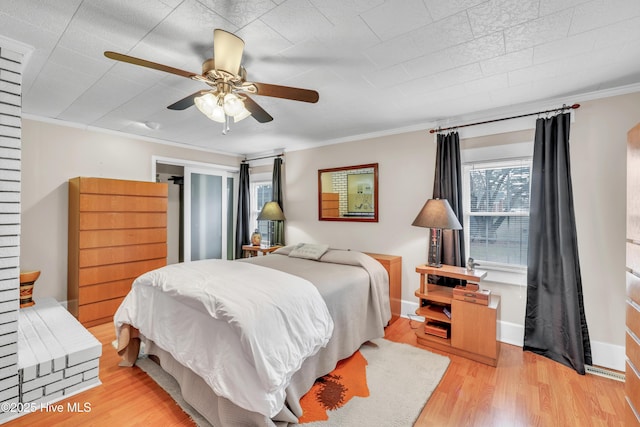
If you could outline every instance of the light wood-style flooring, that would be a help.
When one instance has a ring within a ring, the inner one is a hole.
[[[451,363],[444,377],[418,418],[416,426],[458,427],[467,426],[493,427],[544,426],[562,427],[577,426],[623,426],[624,408],[624,383],[592,375],[580,376],[572,370],[545,358],[523,351],[518,347],[502,344],[498,367],[494,368],[456,356],[450,356]],[[103,344],[103,353],[100,363],[100,377],[102,385],[55,404],[64,406],[63,412],[57,413],[42,411],[26,415],[7,423],[7,427],[28,426],[32,427],[69,426],[193,426],[193,423],[166,393],[138,368],[121,368],[117,366],[119,359],[111,344],[115,337],[112,323],[88,328]],[[415,345],[415,335],[412,329],[419,324],[402,318],[386,329],[386,339]],[[80,408],[89,403],[91,411],[80,413],[68,412],[68,403],[78,403]]]
[[[493,427],[559,427],[624,426],[624,383],[593,375],[579,375],[573,370],[536,354],[522,351],[521,347],[500,343],[500,354],[497,367],[492,367],[457,356],[449,355],[451,362],[446,373],[417,420],[416,426],[460,427],[464,426]],[[386,338],[395,341],[415,344],[415,335],[411,327],[418,327],[418,322],[401,319],[386,329]]]

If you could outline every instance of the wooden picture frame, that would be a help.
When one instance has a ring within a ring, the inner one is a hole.
[[[323,221],[378,222],[378,163],[323,169],[318,170],[318,220]]]

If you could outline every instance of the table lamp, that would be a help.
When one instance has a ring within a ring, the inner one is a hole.
[[[264,204],[262,209],[260,213],[257,218],[257,220],[265,220],[270,221],[269,226],[269,241],[271,246],[283,243],[281,242],[273,242],[273,221],[283,221],[286,219],[280,206],[277,201],[271,201]]]
[[[442,234],[442,229],[447,229],[460,230],[462,227],[446,199],[428,199],[425,204],[411,225],[430,228],[430,241],[428,261],[428,266],[438,268],[443,266],[440,262],[440,250]]]

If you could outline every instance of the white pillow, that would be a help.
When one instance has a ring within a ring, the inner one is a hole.
[[[317,260],[329,249],[329,245],[322,244],[318,244],[300,243],[293,248],[289,254],[290,257],[305,258],[303,259]]]

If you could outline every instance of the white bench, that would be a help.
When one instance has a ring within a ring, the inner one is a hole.
[[[102,344],[53,298],[36,299],[36,305],[19,310],[18,331],[18,361],[20,392],[19,400],[23,403],[34,403],[39,406],[46,405],[81,392],[101,384],[99,377],[99,359],[102,353]]]

